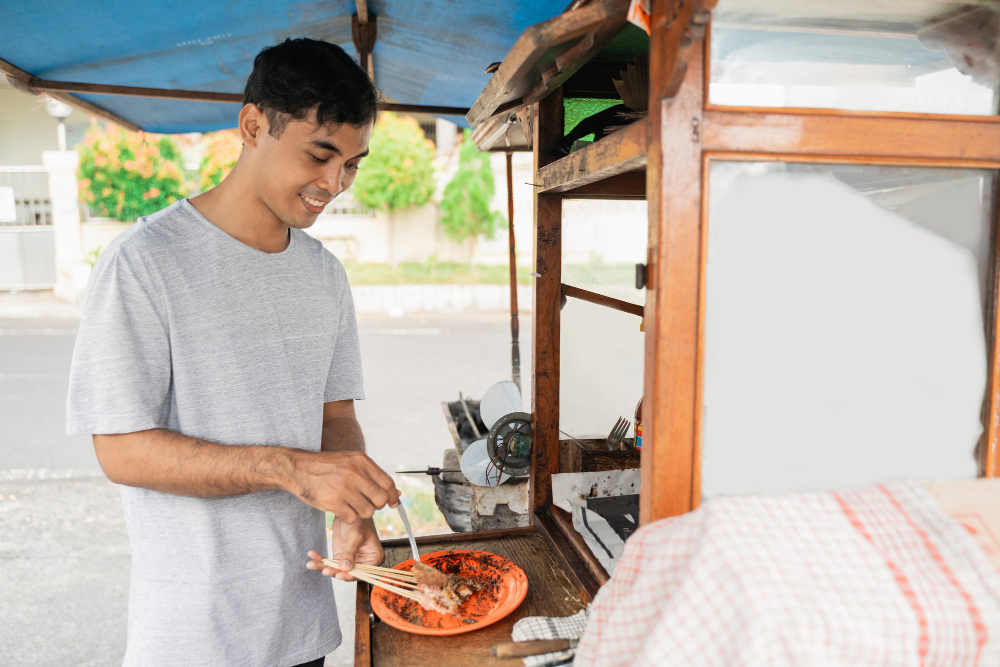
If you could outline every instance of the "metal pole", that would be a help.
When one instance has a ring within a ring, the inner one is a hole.
[[[510,255],[509,259],[510,277],[511,329],[512,339],[512,382],[521,390],[520,366],[518,305],[517,292],[517,271],[515,247],[513,190],[512,175],[512,152],[506,151],[506,168],[509,242]]]

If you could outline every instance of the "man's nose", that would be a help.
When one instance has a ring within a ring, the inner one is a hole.
[[[343,190],[343,180],[344,170],[342,166],[334,169],[317,182],[317,186],[326,191],[334,197],[338,196]]]

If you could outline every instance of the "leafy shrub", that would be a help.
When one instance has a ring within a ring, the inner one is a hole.
[[[242,148],[242,144],[237,130],[224,130],[203,135],[202,150],[203,156],[201,162],[199,184],[203,192],[218,185],[232,169],[240,155]]]
[[[415,119],[383,111],[376,122],[369,146],[370,154],[363,162],[351,190],[355,198],[367,207],[374,209],[383,208],[392,211],[427,204],[434,192],[435,187],[433,175],[433,143],[427,140]]]
[[[110,217],[122,221],[130,221],[158,211],[186,195],[186,191],[180,169],[181,155],[174,141],[169,137],[122,130],[105,130],[95,126],[89,129],[82,144],[77,148],[80,158],[78,177],[82,200],[98,215]]]
[[[457,241],[483,236],[491,240],[498,228],[506,228],[505,220],[501,214],[491,209],[490,204],[495,191],[495,186],[488,154],[478,152],[471,139],[470,133],[467,129],[459,149],[459,163],[457,171],[444,190],[441,205],[441,216],[439,221],[447,236]]]

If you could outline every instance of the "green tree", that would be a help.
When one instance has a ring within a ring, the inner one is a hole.
[[[174,141],[168,137],[118,130],[105,130],[95,126],[89,129],[78,151],[80,156],[78,175],[81,197],[95,213],[124,221],[132,221],[160,210],[184,196],[186,192],[179,166],[182,157]]]
[[[383,111],[375,125],[369,146],[370,154],[363,162],[352,188],[353,196],[364,205],[373,209],[384,209],[389,213],[390,235],[390,261],[394,268],[397,264],[395,253],[395,222],[393,213],[398,210],[426,204],[433,195],[435,187],[433,175],[433,144],[427,140],[415,119]]]
[[[466,129],[459,151],[459,162],[457,171],[444,189],[439,222],[447,236],[458,242],[470,239],[470,253],[474,261],[476,241],[480,235],[492,240],[498,228],[506,228],[506,222],[501,214],[491,209],[490,204],[495,191],[493,174],[488,154],[478,152],[471,138],[471,133]]]

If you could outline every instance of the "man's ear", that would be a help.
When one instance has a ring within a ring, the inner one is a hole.
[[[266,116],[257,105],[251,103],[243,106],[239,115],[239,125],[238,125],[242,143],[246,146],[251,147],[256,147],[260,139],[268,130],[268,124]]]

